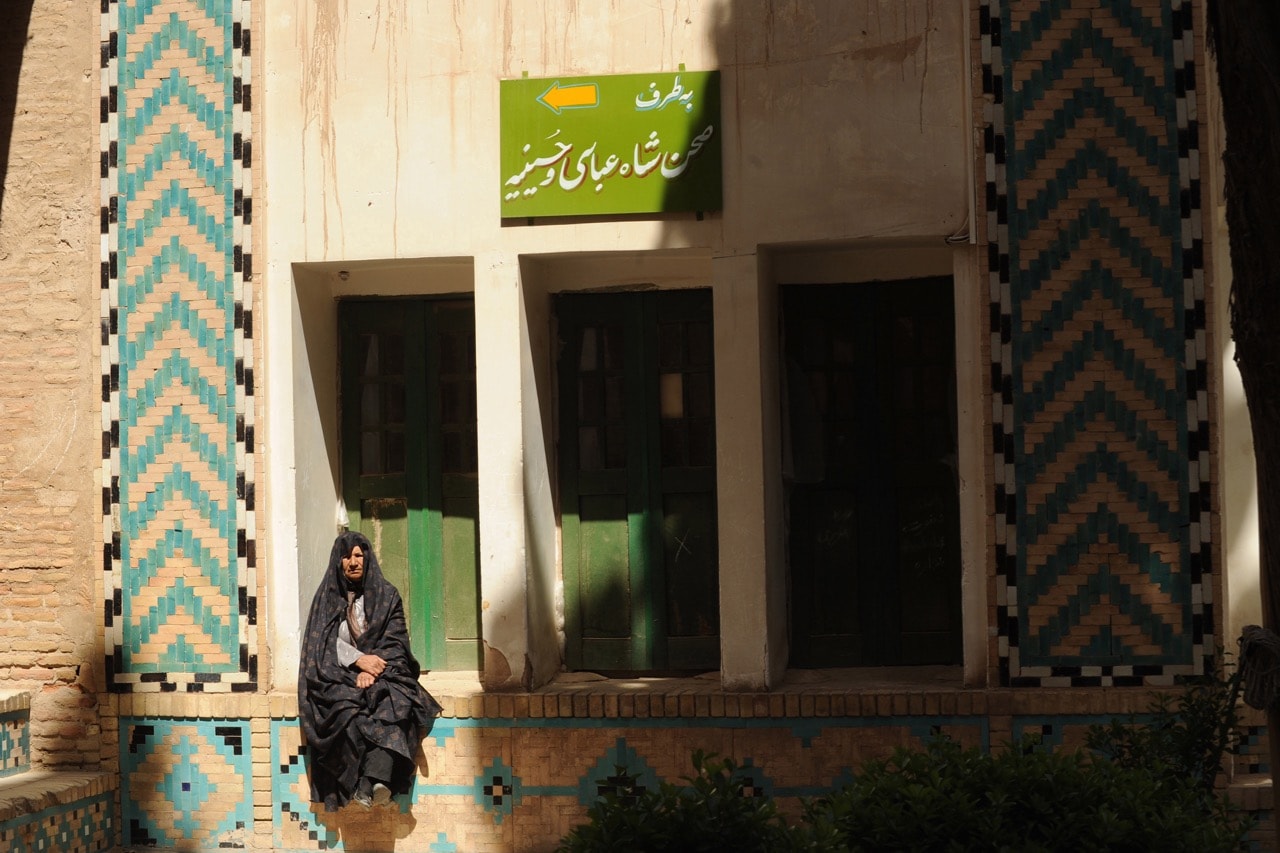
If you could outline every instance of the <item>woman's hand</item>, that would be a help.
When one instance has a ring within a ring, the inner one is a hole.
[[[374,684],[375,680],[375,677],[367,672],[361,672],[357,674],[356,682],[356,686],[361,689],[366,689]]]
[[[375,678],[383,673],[386,667],[386,661],[378,655],[370,654],[366,654],[358,658],[355,662],[356,667],[361,671],[361,675],[367,674],[373,678]]]

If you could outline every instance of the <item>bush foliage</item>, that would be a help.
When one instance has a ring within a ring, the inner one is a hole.
[[[657,791],[622,785],[601,798],[588,812],[588,820],[563,838],[558,853],[660,853],[664,851],[733,851],[739,853],[814,851],[1175,851],[1213,853],[1241,850],[1250,824],[1230,814],[1225,796],[1213,788],[1224,753],[1234,748],[1236,727],[1234,683],[1214,677],[1188,687],[1179,699],[1158,697],[1147,716],[1090,729],[1087,750],[1049,750],[1031,738],[990,753],[940,736],[919,750],[898,749],[890,759],[865,763],[852,783],[826,797],[804,802],[801,821],[788,822],[768,797],[747,796],[745,777],[733,762],[696,752],[685,786],[663,782]]]

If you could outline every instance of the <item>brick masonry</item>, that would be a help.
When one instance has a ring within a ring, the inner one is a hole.
[[[96,666],[101,605],[90,570],[100,513],[93,485],[99,431],[98,370],[89,345],[100,313],[93,279],[97,209],[93,172],[98,131],[97,88],[94,66],[98,19],[95,6],[74,0],[34,0],[30,4],[5,4],[6,25],[0,35],[0,147],[5,153],[0,201],[0,302],[5,316],[0,326],[0,369],[4,376],[4,416],[0,421],[0,686],[31,693],[30,762],[36,768],[74,767],[97,761]]]

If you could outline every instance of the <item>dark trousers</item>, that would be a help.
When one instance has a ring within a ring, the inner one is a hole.
[[[361,775],[375,781],[386,783],[391,780],[394,766],[394,758],[391,752],[381,747],[371,745],[365,755]]]

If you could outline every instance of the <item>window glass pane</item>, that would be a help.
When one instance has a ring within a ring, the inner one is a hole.
[[[381,372],[385,375],[394,375],[399,376],[403,375],[405,359],[404,350],[404,339],[402,335],[396,334],[384,334],[382,338],[382,357]]]
[[[586,375],[579,378],[579,418],[582,423],[598,424],[603,420],[602,413],[603,406],[602,393],[602,387],[603,381],[599,375]]]
[[[686,431],[683,421],[664,419],[661,423],[661,458],[663,467],[684,467],[687,463]]]
[[[599,364],[597,341],[597,330],[593,327],[587,327],[582,330],[582,343],[579,361],[579,370],[584,371],[592,371],[598,368]]]
[[[603,469],[603,457],[599,440],[600,429],[593,426],[583,426],[578,430],[579,458],[579,467],[586,471],[596,471]]]
[[[405,471],[406,449],[405,434],[398,430],[385,433],[386,451],[385,473],[401,473]]]
[[[698,419],[688,422],[687,433],[688,446],[687,457],[687,464],[694,467],[715,467],[715,449],[714,422],[709,419]]]
[[[361,437],[361,474],[368,475],[375,475],[383,473],[381,433],[374,431],[364,431]]]
[[[703,418],[711,417],[714,405],[711,377],[710,372],[695,372],[684,375],[685,396],[688,416]]]
[[[844,337],[839,337],[832,340],[831,358],[830,360],[832,364],[846,367],[854,365],[855,361],[855,346],[852,339]]]
[[[692,322],[686,325],[686,348],[687,352],[686,364],[691,367],[709,367],[712,363],[713,338],[711,324],[704,322]]]
[[[626,437],[624,425],[617,423],[610,423],[606,428],[606,466],[611,469],[617,469],[626,467]]]
[[[607,377],[605,381],[605,401],[604,418],[613,421],[620,421],[625,417],[624,379],[622,375],[615,374]]]
[[[381,390],[379,385],[373,382],[367,382],[362,386],[361,395],[360,423],[366,427],[376,427],[382,423]]]
[[[682,325],[674,323],[660,325],[659,332],[659,368],[663,370],[678,368],[683,365],[683,354]]]
[[[441,466],[444,471],[450,473],[459,473],[464,471],[465,459],[463,437],[458,431],[445,431],[442,435]]]
[[[605,326],[603,330],[604,358],[603,367],[608,370],[621,370],[624,363],[624,351],[625,341],[623,331],[617,326]]]
[[[405,389],[403,383],[395,382],[384,386],[385,392],[384,396],[386,408],[386,423],[402,425],[405,421],[406,413]]]
[[[466,364],[466,338],[462,335],[445,333],[440,335],[439,346],[440,369],[442,373],[457,373],[462,371]]]
[[[804,366],[809,367],[825,365],[828,357],[827,348],[826,330],[824,325],[814,321],[798,324],[803,326],[803,330],[795,344],[799,353],[800,360]]]
[[[665,419],[676,419],[683,418],[685,414],[684,395],[684,376],[680,373],[662,373],[659,378],[660,416]]]
[[[363,354],[361,371],[363,376],[377,376],[380,370],[379,365],[379,337],[375,334],[361,335],[361,350]]]
[[[464,416],[463,399],[463,391],[458,382],[441,380],[440,385],[440,396],[441,418],[443,424],[456,424],[461,422]]]

